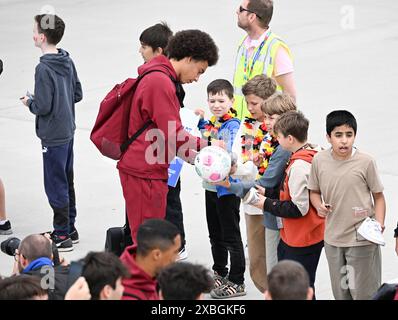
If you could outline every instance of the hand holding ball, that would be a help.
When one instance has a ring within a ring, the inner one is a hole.
[[[204,180],[211,183],[218,182],[222,181],[228,176],[231,169],[231,157],[226,150],[216,146],[210,146],[202,149],[196,157],[195,160],[195,169],[198,175]]]

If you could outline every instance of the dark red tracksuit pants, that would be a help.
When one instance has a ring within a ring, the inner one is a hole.
[[[124,197],[126,202],[126,206],[129,223],[133,240],[135,244],[138,228],[146,219],[157,218],[164,219],[166,214],[167,196],[168,191],[167,180],[161,180],[145,179],[129,175],[120,171],[119,172]]]

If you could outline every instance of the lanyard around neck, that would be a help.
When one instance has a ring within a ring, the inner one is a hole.
[[[253,71],[254,66],[260,55],[261,51],[265,44],[268,38],[268,36],[267,35],[263,41],[262,41],[253,58],[252,64],[251,65],[249,73],[248,70],[248,63],[249,65],[248,51],[246,48],[245,52],[244,71],[244,80],[245,82],[249,80],[251,75]]]

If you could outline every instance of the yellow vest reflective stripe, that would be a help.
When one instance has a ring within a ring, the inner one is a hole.
[[[291,59],[292,57],[290,50],[288,47],[278,36],[271,32],[261,51],[259,56],[254,65],[252,73],[249,76],[249,80],[257,75],[264,74],[271,78],[274,72],[276,54],[280,46],[286,49]],[[239,45],[235,63],[235,69],[233,82],[234,90],[234,107],[238,114],[237,117],[241,120],[250,115],[250,114],[247,108],[246,102],[242,93],[242,87],[247,82],[245,79],[244,69],[246,49],[244,42],[247,36],[245,36]],[[249,60],[248,65],[251,66],[253,61],[253,55]],[[282,87],[278,86],[278,91],[282,91]],[[254,48],[254,54],[255,53],[258,48]]]

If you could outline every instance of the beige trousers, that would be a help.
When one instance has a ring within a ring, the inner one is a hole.
[[[251,278],[254,284],[259,291],[263,293],[268,288],[267,281],[266,251],[265,244],[265,228],[263,224],[263,215],[253,215],[245,214],[247,237],[247,242],[249,258],[249,269]]]
[[[380,246],[376,244],[356,247],[337,247],[330,245],[325,242],[324,246],[327,259],[334,298],[337,300],[369,300],[377,291],[381,284],[381,257]]]

